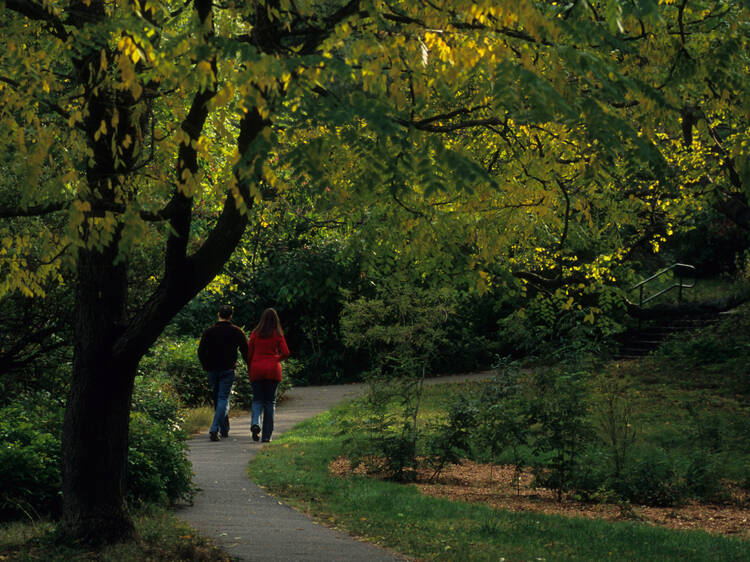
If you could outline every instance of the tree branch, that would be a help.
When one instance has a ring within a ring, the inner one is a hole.
[[[409,121],[399,118],[393,118],[395,122],[407,128],[412,128],[429,132],[451,132],[464,129],[480,127],[506,126],[506,121],[498,118],[474,119],[447,125],[432,125],[430,122],[435,120],[431,118],[425,123],[422,121]]]
[[[63,25],[62,21],[57,18],[54,14],[46,10],[44,6],[28,0],[5,0],[4,4],[6,8],[19,14],[29,19],[37,21],[42,21],[48,24],[54,35],[64,41],[69,36]]]

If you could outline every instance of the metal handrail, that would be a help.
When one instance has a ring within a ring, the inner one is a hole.
[[[697,271],[693,265],[680,263],[675,263],[668,267],[661,270],[650,277],[634,285],[629,290],[631,291],[639,287],[639,308],[648,302],[665,293],[675,288],[679,288],[678,295],[678,303],[682,302],[682,289],[694,287],[696,283],[694,276],[692,284],[684,284],[682,274],[678,273],[678,282],[671,285],[644,300],[643,296],[644,286],[648,283],[674,269],[678,270],[687,269]]]

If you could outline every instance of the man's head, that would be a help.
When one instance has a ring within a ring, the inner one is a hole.
[[[218,314],[219,320],[227,321],[231,319],[233,312],[232,306],[228,305],[222,305],[219,309]]]

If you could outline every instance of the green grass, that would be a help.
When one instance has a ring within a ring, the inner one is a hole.
[[[634,402],[638,427],[644,440],[679,454],[700,448],[711,451],[719,463],[726,478],[750,481],[750,377],[747,372],[750,361],[750,305],[745,304],[737,308],[734,313],[723,318],[719,323],[688,334],[681,334],[667,341],[651,355],[637,361],[611,365],[606,375],[610,377],[624,377],[631,380],[637,396]]]
[[[76,561],[128,562],[147,560],[156,562],[189,561],[203,561],[207,562],[230,561],[229,556],[201,537],[166,509],[152,507],[135,514],[134,519],[139,539],[95,550],[66,543],[57,531],[54,523],[42,521],[32,523],[14,522],[0,526],[0,560],[19,561],[71,562]]]
[[[183,418],[182,427],[189,436],[194,434],[208,431],[213,420],[214,412],[214,408],[207,406],[203,406],[186,409],[183,413]],[[230,409],[230,418],[240,417],[249,413],[245,410],[239,409]],[[248,426],[245,430],[250,431]]]
[[[750,543],[700,532],[677,532],[634,523],[617,523],[525,513],[513,513],[473,504],[443,500],[422,495],[415,487],[354,476],[343,478],[330,475],[327,468],[330,462],[342,453],[343,442],[336,432],[336,420],[352,413],[348,406],[331,411],[299,425],[259,453],[248,469],[251,478],[274,494],[329,524],[411,556],[427,560],[657,560],[661,561],[678,560],[747,560],[750,556]]]
[[[182,427],[189,436],[207,430],[210,426],[212,422],[214,414],[214,409],[208,406],[203,406],[201,407],[190,408],[184,411],[183,418]]]
[[[327,465],[345,450],[343,439],[337,434],[339,421],[356,415],[355,405],[347,405],[298,426],[259,454],[248,469],[252,478],[270,491],[324,521],[417,558],[428,560],[718,560],[750,560],[750,541],[724,537],[697,531],[675,531],[633,522],[616,523],[495,510],[488,507],[422,496],[415,487],[354,476],[340,478],[328,474]],[[698,457],[710,461],[717,476],[750,485],[750,381],[746,372],[750,359],[750,306],[746,305],[717,325],[670,340],[656,354],[639,361],[605,366],[597,380],[625,380],[638,434],[638,455],[669,456],[678,467]],[[487,383],[468,383],[458,386],[425,387],[420,420],[423,427],[445,415],[445,404],[460,392],[480,396]],[[718,289],[704,286],[706,294]]]

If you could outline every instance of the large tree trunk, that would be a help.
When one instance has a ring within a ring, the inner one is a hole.
[[[68,536],[89,544],[110,543],[129,538],[133,535],[133,526],[124,501],[124,485],[128,446],[128,433],[130,402],[138,358],[116,357],[112,350],[122,328],[126,295],[125,265],[113,265],[116,244],[103,252],[80,250],[74,323],[75,341],[75,354],[70,392],[68,397],[62,434],[63,504],[63,529]]]

